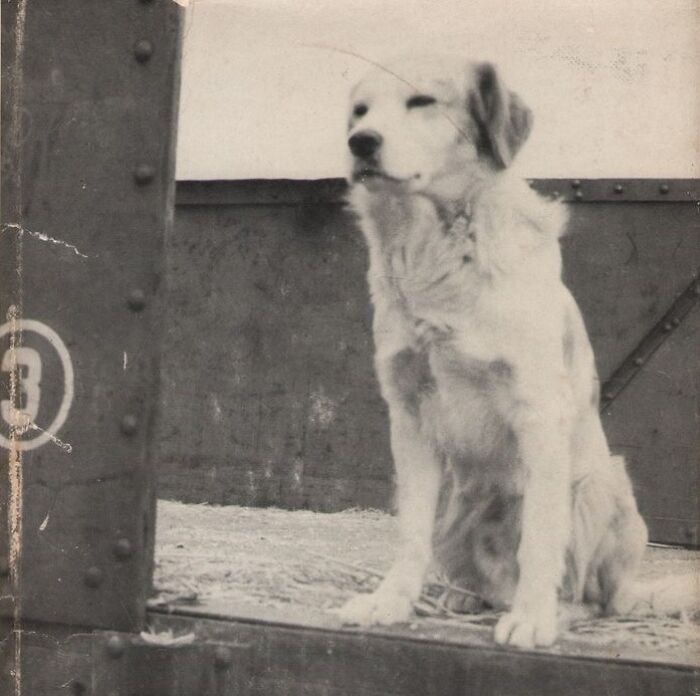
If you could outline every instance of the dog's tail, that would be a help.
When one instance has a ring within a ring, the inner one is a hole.
[[[700,573],[687,573],[689,574],[670,575],[652,579],[639,579],[632,582],[627,588],[623,602],[623,606],[618,606],[618,610],[632,615],[677,616],[700,615]]]

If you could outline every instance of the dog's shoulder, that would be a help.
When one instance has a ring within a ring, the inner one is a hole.
[[[557,200],[546,199],[530,188],[526,182],[509,175],[501,175],[479,195],[475,203],[473,224],[476,231],[481,261],[489,272],[500,277],[507,276],[514,280],[519,278],[557,282],[561,276],[561,257],[559,241],[567,230],[568,212],[564,204]],[[534,277],[531,272],[536,268],[540,270]]]

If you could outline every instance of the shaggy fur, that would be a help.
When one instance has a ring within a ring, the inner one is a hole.
[[[566,224],[566,210],[560,203],[544,200],[509,172],[508,166],[529,133],[532,115],[521,100],[505,88],[492,65],[431,58],[396,63],[373,71],[353,90],[349,134],[352,163],[350,197],[368,244],[370,260],[368,279],[373,304],[377,375],[389,409],[401,542],[394,565],[376,593],[354,597],[339,613],[346,623],[365,624],[405,621],[409,616],[433,557],[452,582],[476,591],[488,605],[507,610],[495,628],[495,641],[523,647],[551,644],[556,638],[558,598],[596,603],[606,611],[627,611],[648,594],[631,580],[648,538],[622,460],[609,454],[598,412],[598,383],[592,351],[578,307],[562,282],[559,238]],[[474,609],[453,596],[451,608]]]

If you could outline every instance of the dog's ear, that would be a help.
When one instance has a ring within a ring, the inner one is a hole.
[[[478,127],[479,135],[477,146],[479,152],[491,158],[498,169],[504,169],[510,164],[518,151],[529,135],[532,123],[532,112],[516,94],[505,89],[502,84],[494,66],[488,62],[476,65],[474,85],[468,91],[468,108]]]

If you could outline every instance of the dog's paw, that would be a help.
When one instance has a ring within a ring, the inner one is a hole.
[[[503,615],[496,624],[494,635],[495,641],[500,644],[506,644],[525,649],[553,645],[557,635],[557,615],[555,606],[554,610],[541,610],[537,612],[525,612],[513,611]]]
[[[380,590],[374,593],[356,595],[335,612],[344,624],[366,626],[379,624],[384,625],[405,622],[412,616],[413,608],[410,598],[405,594]]]

